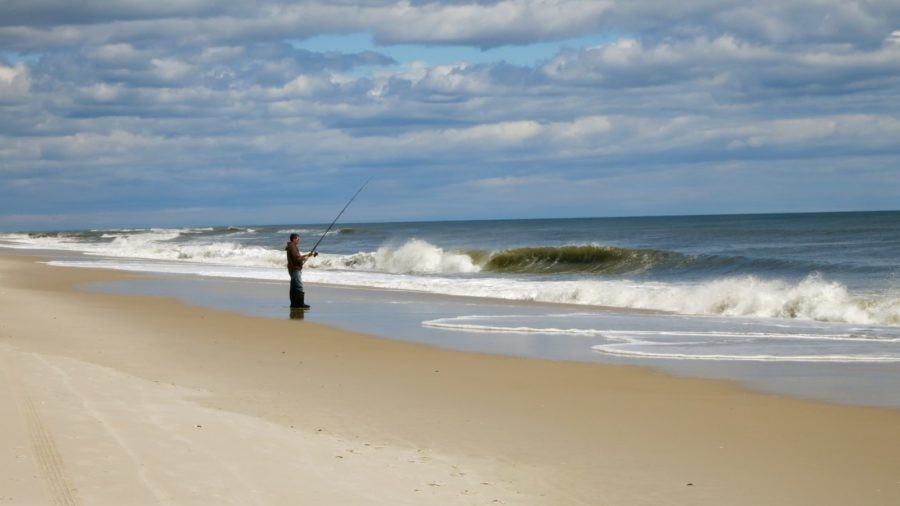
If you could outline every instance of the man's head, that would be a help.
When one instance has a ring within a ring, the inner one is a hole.
[[[292,233],[290,236],[290,241],[293,242],[299,242],[300,236],[300,235],[296,233]]]

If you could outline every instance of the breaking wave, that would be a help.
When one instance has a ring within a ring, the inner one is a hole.
[[[504,274],[555,274],[576,273],[609,274],[638,273],[662,264],[671,264],[684,259],[684,255],[662,251],[619,248],[595,245],[529,248],[494,251],[472,250],[467,251],[447,250],[418,239],[411,239],[401,245],[381,246],[376,252],[365,252],[344,256],[325,256],[311,263],[311,267],[346,269],[359,269],[391,273],[409,273],[451,274],[485,272]]]
[[[609,274],[634,273],[652,268],[658,265],[684,259],[684,254],[646,249],[632,249],[593,245],[578,246],[542,247],[512,249],[489,254],[483,268],[487,271],[503,273],[586,273]]]
[[[811,275],[797,283],[781,280],[767,280],[752,276],[728,277],[694,284],[656,283],[638,283],[625,281],[593,282],[576,282],[570,287],[553,283],[548,295],[538,295],[536,299],[555,299],[560,302],[635,309],[658,310],[683,314],[797,319],[864,324],[900,325],[900,297],[869,298],[852,295],[844,284],[826,280],[818,275]]]
[[[309,266],[313,268],[334,269],[349,269],[373,271],[396,274],[451,274],[480,272],[481,268],[475,264],[473,258],[466,253],[446,250],[421,240],[412,239],[398,247],[384,246],[373,252],[362,252],[346,256],[324,254],[311,260]]]

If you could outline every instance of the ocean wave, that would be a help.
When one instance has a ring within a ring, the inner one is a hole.
[[[471,256],[463,252],[448,251],[422,240],[412,239],[399,246],[383,246],[374,252],[362,252],[351,255],[321,255],[312,259],[308,265],[314,269],[347,269],[372,271],[395,274],[445,274],[472,273],[480,271],[480,267],[475,264]]]
[[[216,229],[212,227],[195,227],[169,228],[153,227],[155,228],[133,229],[116,229],[92,230],[91,232],[97,232],[116,235],[169,234],[187,235],[192,234],[201,234],[215,231]]]
[[[610,274],[635,273],[646,270],[658,265],[682,260],[686,257],[678,253],[646,249],[634,249],[595,245],[569,246],[555,247],[528,247],[501,251],[488,254],[482,270],[501,273],[587,273]]]
[[[131,258],[199,263],[211,263],[226,266],[255,267],[283,267],[285,263],[285,255],[283,251],[273,248],[229,242],[216,242],[205,244],[183,243],[163,243],[142,238],[127,237],[115,239],[108,247],[97,247],[86,254],[97,256],[112,256],[133,259]]]
[[[491,272],[499,274],[545,274],[578,273],[607,274],[636,273],[666,262],[672,263],[681,259],[683,255],[667,252],[592,245],[510,249],[498,251],[471,250],[465,251],[444,249],[420,239],[411,239],[399,245],[385,245],[372,252],[364,252],[343,256],[331,256],[310,263],[311,268],[356,269],[389,273],[415,273],[448,274]]]
[[[554,283],[547,287],[547,293],[537,296],[536,300],[543,300],[623,308],[657,310],[683,314],[795,319],[866,324],[900,325],[900,298],[867,298],[851,295],[846,287],[840,283],[823,279],[820,275],[813,274],[798,283],[781,280],[767,280],[752,276],[729,277],[693,284],[657,283],[638,283],[623,281],[601,282],[575,282],[571,287],[563,283]]]
[[[246,233],[248,234],[255,233],[258,231],[252,228],[246,227],[229,226],[225,229],[230,235],[235,234],[242,234]],[[209,230],[212,231],[214,230]]]
[[[58,237],[37,237],[9,234],[0,237],[10,242],[13,247],[79,252],[85,255],[137,260],[141,259],[148,260],[220,264],[224,267],[284,267],[285,257],[284,251],[274,247],[247,245],[228,241],[204,242],[175,242],[186,233],[204,233],[206,229],[149,229],[148,230],[121,232],[105,232],[97,235],[87,242],[78,238]]]
[[[183,235],[186,231],[174,229],[153,229],[155,230],[145,231],[134,233],[107,233],[102,235],[103,238],[111,238],[113,247],[114,248],[118,247],[126,251],[133,248],[163,242],[170,241]]]
[[[379,248],[374,255],[376,270],[392,273],[467,273],[476,272],[480,269],[472,262],[472,258],[468,254],[448,251],[430,244],[424,241],[413,239],[396,249],[387,247]]]
[[[706,274],[714,273],[719,275],[736,274],[777,273],[788,275],[800,273],[838,271],[861,271],[866,269],[822,260],[816,262],[773,258],[756,258],[739,255],[686,254],[681,252],[642,248],[627,248],[596,244],[538,247],[527,247],[498,251],[474,251],[469,253],[484,271],[515,274],[564,274],[633,275],[651,273],[685,274],[689,273]]]
[[[678,252],[650,249],[616,247],[599,244],[528,247],[500,250],[447,250],[419,239],[411,239],[400,245],[386,245],[371,253],[361,252],[343,259],[347,265],[341,265],[342,260],[321,267],[356,268],[393,273],[440,273],[449,274],[478,272],[521,275],[550,275],[581,274],[603,276],[619,276],[666,272],[674,274],[697,273],[701,275],[717,274],[721,276],[732,274],[764,272],[777,272],[793,275],[800,272],[812,272],[827,266],[770,259],[757,259],[738,256],[706,255],[690,255]]]

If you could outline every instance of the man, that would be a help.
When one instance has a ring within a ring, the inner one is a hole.
[[[287,267],[291,278],[290,285],[290,296],[291,308],[297,308],[308,309],[311,307],[305,304],[305,294],[303,288],[301,275],[303,266],[310,257],[317,256],[318,252],[312,252],[302,256],[299,251],[300,237],[298,233],[292,233],[285,249],[287,253]]]

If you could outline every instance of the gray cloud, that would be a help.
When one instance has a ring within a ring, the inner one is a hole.
[[[258,42],[280,38],[303,38],[324,33],[372,32],[379,43],[457,44],[490,47],[570,38],[606,30],[638,36],[653,44],[672,39],[717,38],[727,34],[752,43],[786,45],[850,44],[855,47],[875,47],[900,26],[900,5],[890,0],[858,2],[811,0],[774,1],[702,0],[663,3],[653,0],[614,0],[596,1],[568,0],[442,1],[387,1],[345,2],[265,0],[252,4],[207,0],[149,2],[93,0],[74,3],[62,0],[5,0],[0,6],[0,43],[9,48],[32,50],[69,45],[116,43],[124,41],[175,41],[181,45],[230,44]]]
[[[541,187],[573,196],[553,204],[556,214],[580,205],[604,213],[589,196],[600,189],[635,195],[630,212],[685,211],[713,187],[723,196],[729,181],[740,182],[732,191],[755,188],[752,198],[711,201],[695,210],[751,210],[753,197],[764,200],[766,180],[799,184],[827,165],[828,183],[817,183],[803,205],[814,206],[816,195],[850,207],[869,191],[884,203],[900,183],[890,176],[900,152],[900,9],[895,2],[692,2],[688,3],[539,1],[417,2],[264,2],[253,8],[218,2],[80,2],[47,2],[0,2],[0,100],[0,216],[62,215],[68,209],[101,214],[112,209],[215,209],[231,205],[279,207],[312,187],[338,187],[342,178],[376,172],[396,187],[394,194],[438,211],[446,197],[484,199],[480,210],[540,194]],[[314,35],[366,31],[383,43],[458,44],[486,47],[604,34],[613,40],[595,47],[566,49],[533,67],[496,63],[436,65],[395,61],[384,52],[317,52],[297,48],[290,41]],[[672,185],[678,176],[710,184],[641,201],[628,184],[663,191],[666,184],[650,184],[656,176]],[[841,187],[854,188],[856,198],[837,199]]]
[[[276,38],[304,38],[323,33],[373,32],[378,42],[389,43],[469,44],[481,47],[559,39],[585,34],[599,27],[601,17],[614,3],[610,1],[548,0],[529,0],[490,2],[319,2],[315,1],[295,2],[264,0],[255,5],[201,0],[186,2],[167,1],[151,3],[92,0],[75,4],[61,0],[7,1],[1,7],[4,13],[0,27],[0,44],[14,49],[31,50],[75,44],[98,44],[137,40],[174,40],[183,45],[259,42]]]

